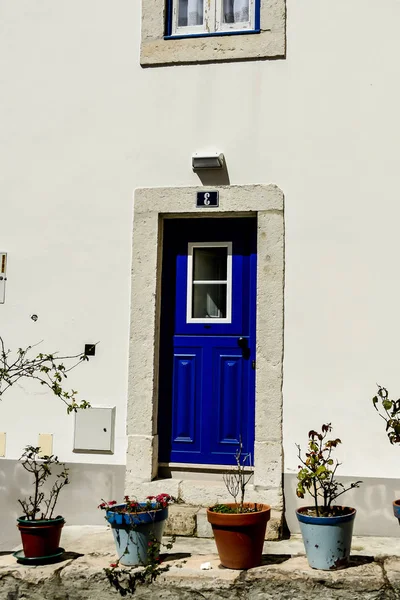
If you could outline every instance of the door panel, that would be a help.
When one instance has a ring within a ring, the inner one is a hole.
[[[223,351],[218,352],[216,382],[217,387],[215,397],[217,401],[217,413],[218,435],[216,440],[218,444],[235,443],[239,442],[241,416],[240,410],[242,383],[242,355],[232,356]]]
[[[241,438],[245,452],[253,453],[254,433],[254,419],[249,420],[249,415],[253,414],[254,408],[254,373],[250,359],[243,358],[243,354],[237,343],[237,336],[224,340],[224,346],[220,342],[213,348],[212,357],[212,382],[213,388],[212,393],[210,447],[211,453],[221,461],[219,464],[232,464],[232,456],[238,447]],[[252,405],[249,411],[249,401]]]
[[[200,452],[200,435],[201,417],[200,412],[201,408],[200,403],[201,392],[202,354],[202,349],[193,347],[182,347],[176,346],[174,355],[173,376],[173,417],[172,440],[173,445],[177,450],[195,452]]]
[[[177,219],[165,221],[164,232],[161,323],[159,420],[160,462],[173,462],[209,464],[233,464],[235,452],[241,438],[244,452],[253,454],[254,440],[254,418],[255,376],[253,365],[255,357],[256,255],[256,218],[204,219]]]

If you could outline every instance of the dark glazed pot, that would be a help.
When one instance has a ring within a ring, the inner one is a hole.
[[[17,526],[20,532],[25,558],[35,558],[50,557],[58,552],[62,528],[65,522],[62,516],[54,519],[30,521],[22,517],[17,519]]]
[[[267,523],[270,518],[270,505],[257,504],[259,511],[251,513],[216,513],[207,508],[207,517],[212,527],[218,552],[222,566],[233,569],[247,569],[259,566],[261,563],[264,540]],[[253,508],[255,504],[249,503],[245,503],[246,507]],[[229,507],[236,507],[237,505],[233,503],[225,505]]]

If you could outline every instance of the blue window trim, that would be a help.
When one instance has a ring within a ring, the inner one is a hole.
[[[192,38],[215,37],[238,35],[251,34],[257,34],[261,32],[259,28],[258,30],[243,30],[224,32],[202,33],[195,34],[179,35],[170,35],[164,36],[165,41],[166,40],[181,39]]]
[[[255,0],[255,31],[260,32],[261,32],[260,13],[261,4],[261,0]]]
[[[172,13],[173,15],[172,6],[172,0],[167,0],[166,28],[166,36],[164,37],[171,37],[172,29]]]
[[[208,33],[204,33],[181,35],[172,35],[172,24],[173,4],[173,0],[167,0],[167,10],[166,33],[163,39],[182,39],[186,38],[209,37],[235,35],[256,34],[261,33],[260,20],[260,8],[261,0],[255,0],[255,27],[251,30],[239,30],[223,31]]]

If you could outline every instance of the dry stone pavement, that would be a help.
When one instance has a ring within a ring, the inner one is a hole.
[[[301,541],[297,539],[280,542],[266,542],[263,566],[247,571],[235,571],[221,568],[216,554],[213,539],[179,538],[173,548],[165,557],[165,561],[170,567],[166,573],[161,574],[153,584],[138,588],[134,596],[139,600],[184,600],[188,599],[203,600],[322,600],[400,600],[400,543],[382,540],[373,550],[374,557],[368,552],[370,543],[356,541],[350,567],[342,571],[326,572],[310,569],[303,552]],[[63,543],[66,550],[63,560],[52,565],[40,566],[24,566],[17,563],[11,553],[4,553],[0,557],[0,600],[107,600],[120,597],[119,593],[111,587],[103,571],[116,557],[111,532],[105,527],[65,528]],[[210,563],[210,568],[206,570],[200,568],[205,563]]]

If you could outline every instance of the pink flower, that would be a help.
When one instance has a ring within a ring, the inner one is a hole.
[[[147,496],[146,501],[141,503],[134,499],[131,500],[129,495],[124,495],[125,505],[118,505],[117,501],[113,500],[106,502],[102,501],[98,508],[105,509],[110,509],[114,506],[113,511],[118,514],[133,513],[140,513],[155,510],[164,509],[168,506],[169,502],[175,500],[168,494],[162,493],[155,496],[151,495]]]
[[[159,502],[167,502],[172,498],[167,494],[160,494],[156,496],[156,500]]]
[[[118,564],[116,563],[110,563],[110,567],[114,568],[118,567]]]

